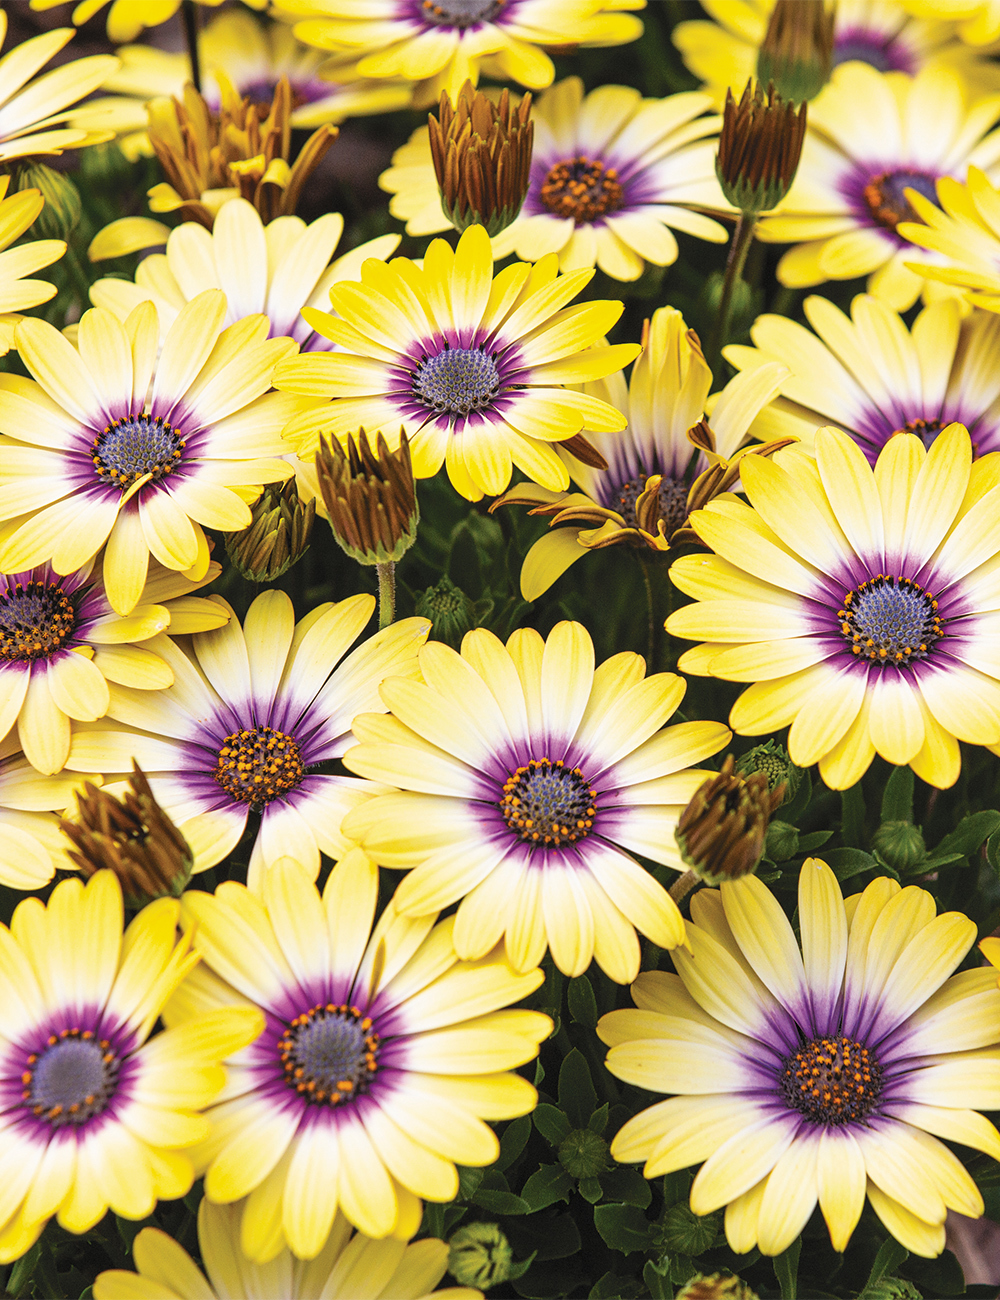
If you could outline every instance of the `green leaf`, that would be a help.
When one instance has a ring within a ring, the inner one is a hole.
[[[648,1180],[644,1178],[638,1169],[626,1166],[620,1166],[602,1176],[601,1180],[605,1195],[610,1199],[636,1206],[641,1209],[647,1209],[652,1199],[652,1192]]]
[[[558,1089],[558,1103],[574,1128],[585,1128],[590,1117],[597,1105],[597,1096],[586,1059],[578,1049],[574,1048],[564,1058],[559,1074]]]
[[[914,1283],[925,1296],[943,1297],[960,1296],[965,1292],[966,1287],[962,1269],[955,1255],[949,1250],[945,1250],[943,1254],[935,1259],[927,1259],[915,1256],[911,1256],[904,1266],[900,1266],[900,1275]]]
[[[782,806],[781,813],[782,819],[793,824],[806,810],[810,802],[812,791],[812,781],[810,773],[807,769],[803,771],[801,781],[794,797],[786,804]]]
[[[860,781],[841,793],[842,815],[841,833],[845,844],[859,849],[864,839],[865,803]]]
[[[818,831],[805,835],[801,835],[798,840],[798,851],[804,853],[811,853],[823,845],[831,838],[834,833],[833,831]]]
[[[570,980],[567,991],[568,1008],[572,1019],[591,1030],[595,1029],[599,1018],[595,994],[589,979],[584,975]]]
[[[513,1281],[523,1276],[528,1270],[536,1258],[537,1252],[533,1252],[527,1258],[515,1264],[508,1265],[507,1272],[507,1281]]]
[[[991,835],[987,842],[986,851],[987,861],[997,874],[1000,875],[1000,829]]]
[[[784,1252],[773,1259],[774,1272],[779,1284],[781,1295],[781,1300],[797,1300],[797,1274],[802,1242],[800,1235]]]
[[[591,1204],[596,1204],[601,1198],[603,1194],[601,1183],[597,1177],[586,1177],[579,1180],[578,1189],[581,1196]]]
[[[931,856],[935,860],[939,860],[943,855],[956,854],[968,858],[978,851],[982,844],[987,841],[1000,830],[1000,812],[992,810],[985,810],[965,816],[957,827],[936,845]]]
[[[594,1211],[594,1224],[602,1238],[609,1247],[626,1254],[636,1250],[646,1250],[650,1246],[651,1224],[637,1207],[622,1203],[611,1202],[596,1207]]]
[[[909,1251],[893,1238],[888,1238],[881,1246],[876,1257],[864,1288],[859,1295],[858,1300],[868,1300],[877,1293],[877,1288],[886,1274],[893,1274],[896,1270],[909,1256]]]
[[[493,1167],[500,1171],[504,1171],[518,1159],[527,1143],[531,1132],[531,1120],[529,1116],[522,1116],[510,1122],[506,1127],[500,1142],[500,1153]]]
[[[548,1103],[540,1103],[536,1107],[532,1117],[535,1126],[552,1146],[558,1147],[571,1130],[572,1126],[564,1113],[557,1107]]]
[[[484,1180],[484,1172],[483,1168],[466,1167],[458,1165],[459,1183],[458,1199],[467,1201],[472,1199]]]
[[[527,1201],[522,1197],[509,1192],[480,1188],[472,1198],[472,1202],[493,1214],[502,1215],[521,1215],[529,1213],[531,1208]]]
[[[597,1109],[592,1114],[588,1122],[587,1126],[590,1131],[598,1135],[602,1135],[607,1125],[609,1112],[609,1103],[605,1102]]]
[[[560,1165],[541,1165],[537,1171],[529,1176],[521,1190],[521,1196],[528,1204],[532,1213],[560,1201],[568,1202],[573,1184],[572,1179]]]
[[[824,859],[834,872],[838,880],[842,881],[869,870],[877,869],[879,864],[871,854],[854,847],[844,847],[831,850],[824,855]]]
[[[671,1276],[671,1259],[667,1255],[662,1261],[655,1263],[651,1260],[646,1262],[643,1271],[643,1279],[651,1297],[655,1300],[673,1300],[675,1290]]]
[[[913,811],[914,775],[911,768],[907,765],[894,767],[887,782],[883,796],[881,808],[881,821],[903,821],[913,823]]]
[[[643,1294],[643,1289],[635,1278],[624,1278],[610,1271],[602,1275],[588,1293],[588,1300],[630,1300]]]

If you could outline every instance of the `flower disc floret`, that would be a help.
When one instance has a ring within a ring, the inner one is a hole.
[[[97,1039],[93,1030],[81,1030],[74,1027],[50,1035],[42,1051],[28,1053],[22,1078],[22,1100],[36,1118],[44,1120],[54,1130],[67,1126],[80,1127],[105,1110],[117,1088],[120,1061],[108,1038]]]
[[[328,1003],[313,1007],[292,1019],[278,1046],[286,1083],[303,1099],[311,1104],[335,1106],[368,1094],[378,1070],[379,1037],[370,1016],[364,1016],[357,1007]]]
[[[220,748],[215,774],[216,782],[236,801],[262,807],[297,787],[306,775],[300,748],[293,736],[265,726],[242,729],[227,736]]]
[[[879,574],[845,594],[843,609],[837,611],[841,632],[854,655],[866,657],[874,665],[904,667],[927,656],[928,652],[944,635],[937,602],[931,593],[908,578]]]
[[[141,480],[157,484],[172,473],[181,462],[186,443],[180,433],[161,417],[140,414],[111,422],[95,439],[92,448],[92,457],[97,478],[124,493]]]
[[[12,586],[0,591],[0,659],[9,662],[28,662],[47,657],[65,646],[72,636],[77,619],[73,602],[60,583],[33,579],[23,583],[15,580]]]
[[[881,1094],[881,1070],[875,1051],[847,1036],[814,1038],[787,1057],[780,1078],[781,1093],[788,1106],[801,1112],[808,1120],[817,1125],[833,1126],[865,1120],[877,1107]]]

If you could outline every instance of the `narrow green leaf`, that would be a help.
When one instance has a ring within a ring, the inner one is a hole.
[[[529,1204],[531,1213],[545,1208],[558,1201],[568,1202],[573,1184],[572,1179],[560,1165],[542,1165],[537,1171],[529,1176],[521,1190],[521,1196]]]
[[[914,773],[908,765],[894,767],[887,782],[883,796],[881,808],[881,821],[913,821]]]
[[[860,781],[842,793],[841,797],[842,809],[842,823],[841,832],[845,845],[859,849],[864,841],[865,803]]]
[[[781,1300],[797,1300],[798,1293],[797,1286],[797,1278],[799,1259],[802,1244],[800,1235],[784,1252],[773,1259],[774,1271],[779,1284],[781,1295]]]
[[[568,1008],[572,1019],[591,1030],[595,1029],[599,1018],[596,998],[589,979],[584,975],[570,980],[567,991]]]
[[[559,1105],[574,1128],[585,1128],[590,1117],[597,1105],[597,1096],[586,1059],[578,1049],[574,1048],[564,1058],[559,1074],[558,1091]]]
[[[532,1118],[536,1127],[551,1145],[558,1147],[571,1130],[572,1126],[564,1113],[557,1107],[548,1103],[539,1103],[533,1113]]]

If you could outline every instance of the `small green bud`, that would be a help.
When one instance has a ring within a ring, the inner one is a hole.
[[[873,837],[873,847],[887,864],[902,873],[910,872],[919,866],[926,858],[926,846],[922,830],[907,821],[887,821],[880,826]]]
[[[475,626],[475,607],[469,597],[446,576],[442,576],[436,586],[428,588],[418,595],[415,606],[415,614],[431,620],[434,637],[457,649],[464,635]]]
[[[774,862],[783,862],[793,857],[798,850],[799,838],[799,830],[791,824],[780,821],[774,821],[769,824],[765,845],[765,855]]]
[[[294,478],[283,484],[270,484],[265,486],[260,497],[251,509],[252,520],[249,527],[239,532],[227,533],[225,539],[226,551],[236,570],[246,579],[253,582],[273,582],[289,570],[305,553],[308,548],[315,516],[315,500],[303,503],[297,493]]]
[[[80,222],[82,211],[80,195],[74,183],[67,175],[39,162],[29,162],[17,168],[17,190],[38,189],[45,200],[45,205],[32,227],[32,237],[67,240]]]
[[[659,1228],[658,1243],[663,1249],[692,1256],[696,1256],[711,1248],[717,1236],[718,1222],[715,1215],[698,1216],[684,1203],[677,1203],[666,1210]]]
[[[709,1275],[698,1275],[690,1279],[675,1295],[675,1300],[758,1300],[757,1294],[737,1276],[716,1273]]]
[[[577,1129],[570,1132],[559,1145],[558,1158],[564,1169],[573,1177],[579,1179],[593,1178],[613,1166],[609,1158],[609,1145],[602,1137],[588,1129]]]
[[[767,777],[769,790],[773,791],[781,784],[785,784],[785,791],[782,803],[787,803],[793,799],[801,782],[803,769],[792,763],[786,749],[772,739],[768,739],[764,744],[756,746],[736,760],[735,769],[739,775],[746,777],[756,772],[764,772]]]
[[[474,1223],[458,1229],[449,1240],[449,1252],[448,1271],[460,1285],[477,1287],[485,1291],[508,1280],[514,1270],[513,1253],[507,1238],[496,1224]]]

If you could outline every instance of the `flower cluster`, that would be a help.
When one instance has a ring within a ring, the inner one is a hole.
[[[704,13],[636,0],[278,0],[216,10],[217,0],[81,0],[52,28],[56,0],[31,0],[0,19],[0,663],[0,1279],[10,1295],[92,1295],[98,1300],[482,1300],[483,1294],[912,1300],[999,1285],[1000,1023],[1000,23],[993,0],[703,0]],[[86,57],[62,53],[85,23]]]

